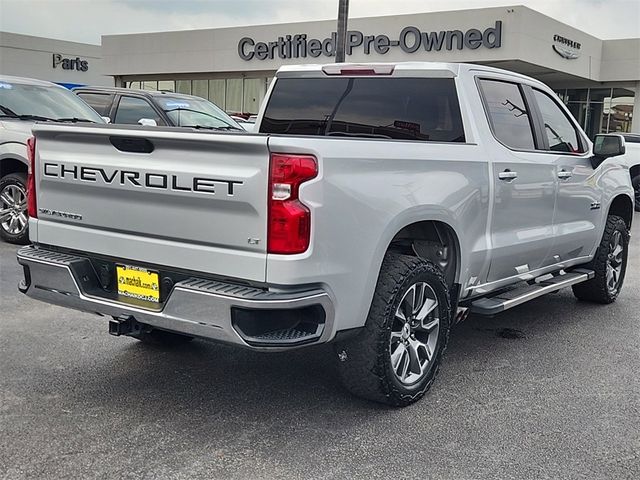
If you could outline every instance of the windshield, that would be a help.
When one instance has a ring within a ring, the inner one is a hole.
[[[217,128],[231,127],[240,128],[236,122],[232,119],[223,111],[214,104],[206,100],[197,98],[189,98],[167,97],[163,96],[160,98],[156,97],[157,102],[166,113],[174,125],[179,126],[197,126]]]
[[[31,85],[8,82],[0,80],[0,116],[33,116],[51,119],[76,119],[87,120],[99,123],[105,122],[96,112],[77,96],[65,88],[53,86]]]

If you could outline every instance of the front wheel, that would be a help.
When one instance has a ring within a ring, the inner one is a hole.
[[[406,406],[420,399],[431,386],[437,374],[448,339],[451,320],[451,312],[448,288],[442,273],[434,264],[419,258],[390,252],[385,256],[365,327],[357,337],[336,344],[336,349],[340,373],[346,388],[356,395],[366,399],[395,406]]]
[[[0,238],[7,242],[19,244],[27,244],[29,240],[28,231],[27,199],[26,192],[26,174],[19,172],[6,175],[0,179]]]
[[[574,294],[580,300],[604,304],[613,303],[617,298],[622,288],[627,266],[629,234],[626,223],[620,216],[610,215],[607,220],[604,234],[593,261],[584,267],[591,269],[595,272],[595,277],[588,281],[572,286]]]

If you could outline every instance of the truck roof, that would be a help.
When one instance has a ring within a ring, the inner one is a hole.
[[[521,74],[506,70],[479,64],[447,62],[387,62],[381,63],[374,62],[370,63],[341,63],[319,64],[289,65],[280,67],[276,74],[277,77],[305,77],[341,75],[364,75],[359,72],[367,72],[371,75],[402,76],[420,76],[453,78],[464,72],[473,71],[483,71],[507,75],[536,82],[542,84],[536,80]]]
[[[81,91],[86,92],[103,92],[116,93],[135,94],[149,96],[169,96],[187,99],[198,98],[202,98],[196,96],[163,90],[147,90],[118,87],[100,86],[84,86],[82,87],[76,87],[71,90],[75,92]]]

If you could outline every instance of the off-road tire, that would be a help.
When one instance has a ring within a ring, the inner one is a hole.
[[[635,193],[635,210],[636,212],[640,212],[640,174],[632,179],[632,183]]]
[[[628,253],[629,235],[626,223],[620,216],[610,215],[607,220],[603,237],[593,260],[583,267],[595,271],[595,278],[573,286],[573,293],[579,300],[603,304],[609,304],[614,302],[617,298],[622,288],[626,271]],[[611,292],[607,285],[607,264],[610,251],[610,246],[614,235],[618,230],[621,234],[622,245],[624,249],[622,267],[619,283],[616,292]]]
[[[143,327],[143,328],[139,333],[135,333],[128,335],[143,343],[152,345],[165,346],[178,346],[192,341],[194,337],[177,333]]]
[[[26,174],[22,172],[16,172],[4,176],[0,180],[0,193],[9,185],[17,185],[26,193]],[[28,224],[20,234],[12,234],[0,226],[0,238],[5,241],[11,243],[24,245],[29,243],[29,231]]]
[[[451,322],[451,307],[448,287],[441,270],[432,263],[416,257],[389,252],[384,259],[365,326],[357,336],[345,341],[336,343],[335,348],[339,372],[346,388],[355,395],[369,400],[395,406],[406,406],[418,400],[428,391],[437,375],[448,340]],[[432,288],[438,300],[440,324],[437,339],[437,343],[427,371],[414,385],[408,386],[401,383],[392,370],[389,345],[391,332],[396,310],[405,293],[417,282],[425,282]]]

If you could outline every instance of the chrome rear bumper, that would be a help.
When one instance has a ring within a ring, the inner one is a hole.
[[[282,350],[321,343],[331,340],[334,335],[334,308],[329,295],[321,289],[283,293],[193,277],[176,283],[159,310],[152,310],[95,295],[100,290],[98,278],[88,257],[57,252],[32,246],[19,249],[17,256],[18,261],[24,268],[25,278],[18,288],[28,296],[45,302],[100,315],[121,318],[130,317],[141,323],[152,327],[237,345],[257,350]],[[233,321],[235,310],[257,316],[252,322],[260,322],[260,312],[270,312],[269,318],[277,317],[277,311],[299,310],[303,314],[309,307],[324,312],[315,332],[287,334],[277,331],[253,336],[242,331]]]

